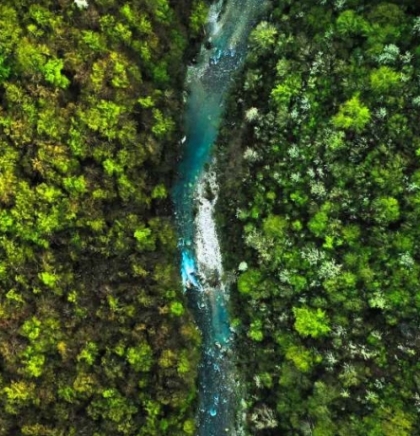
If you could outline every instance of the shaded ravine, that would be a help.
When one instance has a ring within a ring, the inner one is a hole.
[[[232,338],[227,308],[228,300],[228,290],[224,283],[220,248],[213,215],[217,196],[216,178],[212,171],[211,158],[211,148],[216,138],[224,106],[224,98],[234,75],[245,54],[248,35],[262,7],[263,0],[222,0],[211,7],[207,27],[207,40],[200,53],[196,64],[188,68],[187,87],[188,95],[185,117],[186,136],[183,142],[183,156],[179,168],[179,174],[173,193],[180,242],[182,282],[189,298],[191,310],[202,333],[202,358],[199,370],[199,385],[198,436],[236,435],[235,417],[237,406],[233,366],[230,358]]]

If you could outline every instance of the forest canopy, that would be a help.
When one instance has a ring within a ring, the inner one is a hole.
[[[244,377],[248,429],[252,435],[375,436],[420,435],[419,322],[420,253],[419,249],[420,129],[419,125],[420,7],[416,1],[301,1],[273,0],[271,10],[251,34],[245,68],[238,77],[219,142],[220,199],[219,215],[226,265],[238,275],[237,292],[232,292],[239,350],[238,365]]]
[[[112,0],[4,1],[0,4],[0,411],[0,435],[60,436],[194,434],[195,382],[199,336],[186,307],[179,280],[176,236],[168,194],[172,184],[177,153],[186,55],[201,35],[207,5],[200,0],[173,2],[165,0],[135,0],[127,3]]]

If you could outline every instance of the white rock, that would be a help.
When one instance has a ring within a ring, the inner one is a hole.
[[[207,278],[220,280],[223,272],[221,251],[216,229],[216,225],[214,219],[214,209],[217,199],[217,186],[215,174],[210,171],[205,173],[201,178],[197,186],[196,193],[196,202],[198,209],[195,220],[196,231],[195,238],[195,242],[197,265],[199,274]],[[213,197],[211,200],[206,197],[206,189],[209,185]]]

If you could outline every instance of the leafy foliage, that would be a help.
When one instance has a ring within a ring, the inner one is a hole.
[[[238,366],[245,378],[249,433],[255,435],[305,435],[332,436],[415,435],[420,433],[418,414],[420,410],[418,370],[419,343],[418,324],[420,269],[420,254],[418,244],[420,127],[418,122],[420,102],[417,72],[420,65],[418,4],[410,1],[308,1],[275,1],[270,13],[251,35],[249,55],[231,98],[218,147],[220,180],[219,220],[223,233],[225,263],[238,275],[237,292],[232,294],[239,352]],[[269,375],[270,385],[262,383]]]
[[[181,435],[194,433],[195,381],[199,337],[185,304],[179,281],[176,239],[168,193],[174,176],[182,108],[181,84],[184,80],[184,58],[190,31],[200,37],[199,20],[190,18],[193,1],[139,0],[127,3],[112,0],[40,2],[4,0],[0,6],[0,393],[0,435]],[[194,14],[203,17],[195,1]]]
[[[294,308],[293,312],[295,316],[295,322],[294,326],[298,333],[304,336],[309,336],[315,338],[322,336],[326,334],[331,330],[327,322],[326,315],[324,311],[319,308],[312,310],[308,308],[304,307],[302,308]]]

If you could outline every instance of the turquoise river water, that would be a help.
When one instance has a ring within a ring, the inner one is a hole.
[[[191,309],[203,337],[201,362],[199,370],[199,409],[197,413],[198,436],[237,435],[237,422],[238,398],[233,367],[230,357],[232,353],[232,335],[227,307],[229,295],[223,280],[223,272],[220,248],[213,216],[218,190],[216,179],[213,170],[211,150],[217,136],[224,105],[224,100],[234,73],[240,65],[245,55],[248,35],[254,24],[263,4],[263,0],[228,0],[213,4],[210,10],[207,27],[206,40],[194,65],[189,67],[186,86],[188,94],[185,117],[186,136],[183,140],[183,154],[179,169],[179,175],[173,191],[173,196],[180,239],[179,244],[181,256],[181,272],[184,288],[189,300]]]

